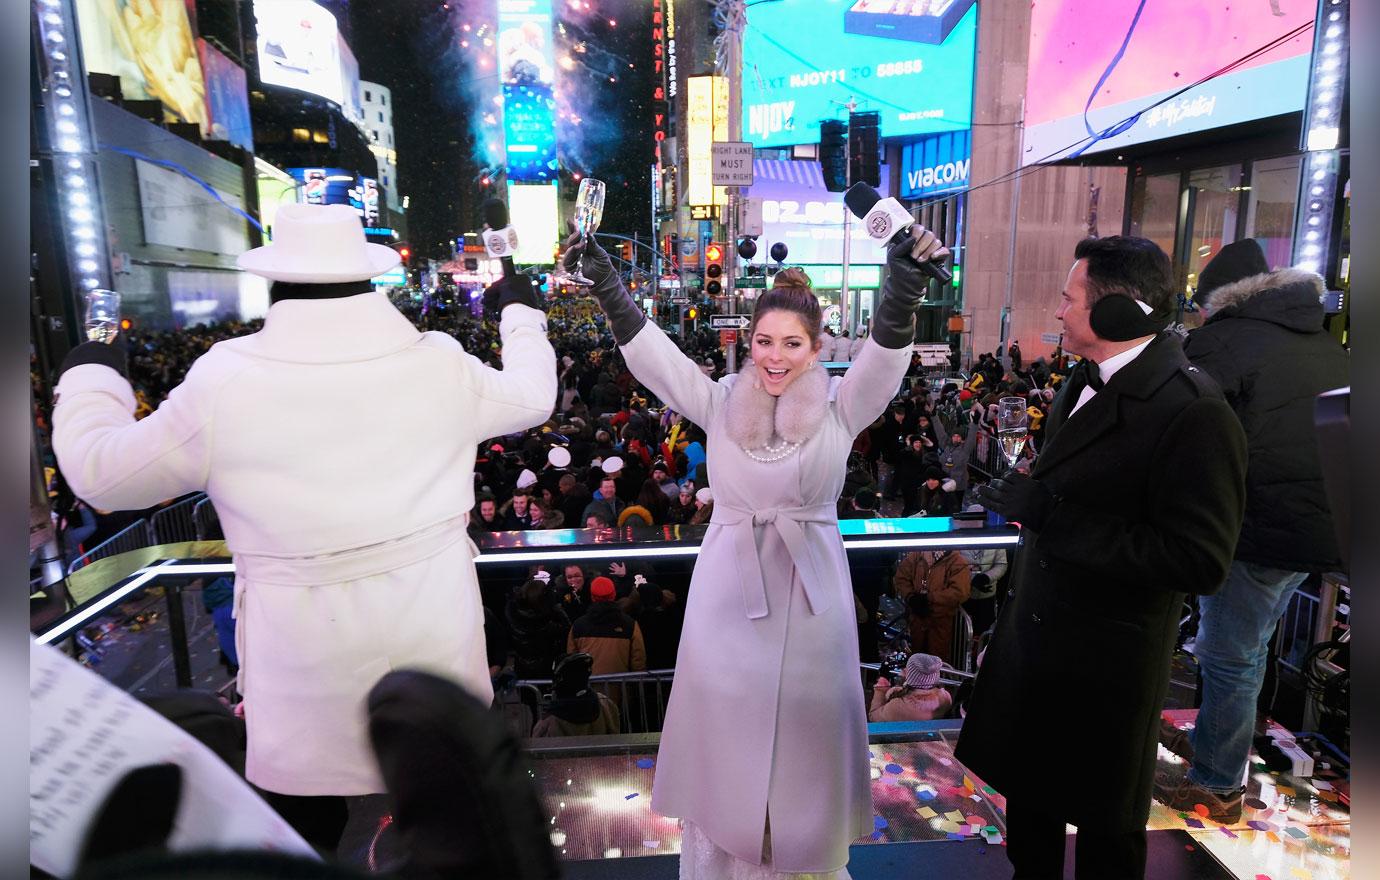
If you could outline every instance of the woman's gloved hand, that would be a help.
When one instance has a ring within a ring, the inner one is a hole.
[[[928,262],[946,258],[950,253],[932,232],[917,223],[911,227],[911,237],[888,248],[887,259],[888,277],[882,288],[881,300],[872,321],[871,334],[873,339],[885,348],[896,349],[908,347],[914,342],[914,314],[924,300],[930,279],[922,270],[918,262]]]
[[[594,282],[591,291],[605,314],[615,339],[621,345],[629,343],[647,320],[646,316],[625,288],[609,257],[592,235],[582,242],[582,236],[572,229],[572,236],[566,240],[561,264],[569,272],[574,273],[583,253],[584,257],[582,270],[585,276]]]

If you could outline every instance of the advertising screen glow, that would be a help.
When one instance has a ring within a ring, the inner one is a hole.
[[[514,259],[517,264],[552,264],[558,238],[558,221],[557,186],[553,184],[522,185],[508,182],[508,205],[512,225],[519,237],[519,247]]]
[[[182,121],[198,123],[205,133],[207,123],[205,86],[196,43],[186,6],[182,3],[150,3],[133,0],[77,0],[76,5],[83,59],[87,70],[118,76],[125,99],[159,100],[173,117]]]
[[[906,14],[893,14],[891,0],[779,0],[751,5],[744,40],[743,89],[743,134],[759,148],[818,142],[820,120],[844,117],[846,103],[856,99],[859,110],[881,112],[881,137],[888,138],[962,129],[970,127],[978,9],[973,0],[917,0]]]
[[[310,0],[254,0],[254,11],[257,21],[257,46],[260,80],[265,83],[312,93],[341,105],[345,104],[337,22],[331,13]]]
[[[1033,4],[1022,164],[1060,157],[1089,132],[1103,130],[1313,20],[1317,3],[1203,3],[1198,0],[1163,0],[1147,3],[1132,31],[1138,0],[1063,0],[1057,3]],[[1157,108],[1147,111],[1126,131],[1095,143],[1086,152],[1096,152],[1302,110],[1304,106],[1313,36],[1310,30]],[[1098,91],[1084,123],[1084,109],[1090,95],[1131,30],[1124,53]]]
[[[208,112],[207,135],[210,139],[227,141],[253,152],[253,133],[247,93],[247,81],[244,69],[202,39],[197,41],[206,87],[206,103]]]
[[[745,191],[747,196],[762,199],[762,234],[757,240],[760,262],[774,242],[784,242],[789,250],[786,265],[841,263],[845,206],[842,193],[829,192],[825,187],[819,163],[812,161],[785,161],[758,159],[754,161],[754,185]],[[883,263],[885,254],[867,235],[861,223],[855,221],[850,224],[851,240],[850,258],[853,263]],[[887,166],[882,166],[883,180],[888,174]]]

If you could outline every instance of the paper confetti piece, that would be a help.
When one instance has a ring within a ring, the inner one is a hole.
[[[869,835],[870,839],[874,841],[879,841],[883,836],[882,831],[878,830]]]
[[[881,816],[874,816],[874,829],[879,830],[887,828],[889,824],[887,819]]]
[[[985,838],[990,845],[1000,845],[1003,840],[1002,834],[994,832],[985,836]]]
[[[1301,867],[1293,867],[1291,870],[1291,876],[1299,878],[1299,880],[1311,880],[1312,876],[1313,876],[1311,872]]]
[[[947,835],[947,839],[954,840],[964,840],[964,835],[954,832],[949,832]]]
[[[1266,831],[1266,839],[1273,843],[1280,843],[1281,839],[1272,831]]]
[[[975,825],[979,828],[983,827],[987,824],[984,818],[973,815],[966,816],[966,821],[971,825]]]
[[[1290,826],[1285,829],[1290,836],[1296,839],[1306,839],[1311,835],[1304,829],[1297,826]]]
[[[951,835],[957,834],[961,835],[964,830],[960,825],[952,821],[945,821],[939,826],[939,830]]]
[[[931,819],[937,816],[937,812],[928,806],[917,808],[916,812],[923,818],[927,819]]]
[[[984,785],[981,790],[990,795],[998,794],[994,788],[989,785]]]
[[[1221,825],[1218,830],[1222,833],[1229,838],[1233,839],[1237,839],[1238,835],[1236,834],[1228,828]]]
[[[968,775],[964,774],[962,778],[962,784],[964,788],[970,791],[975,790],[975,785]]]
[[[890,763],[886,765],[884,769],[886,773],[890,774],[901,775],[904,771],[904,767],[895,763]]]
[[[957,824],[965,821],[965,818],[961,812],[956,810],[955,810],[944,813],[946,819]]]
[[[974,794],[970,795],[970,799],[977,803],[981,803],[982,799],[981,795]]]
[[[1333,790],[1333,786],[1327,781],[1314,779],[1313,782],[1315,788],[1321,791],[1329,791]]]
[[[1201,820],[1194,818],[1188,818],[1184,820],[1186,825],[1191,828],[1200,829],[1205,828],[1204,824]]]
[[[931,790],[917,790],[917,795],[920,799],[928,801],[936,799],[937,795]]]
[[[637,797],[639,793],[634,792],[625,796],[625,800],[630,800]]]
[[[1254,880],[1273,880],[1269,875],[1259,873],[1255,876]]]
[[[1250,828],[1259,831],[1268,831],[1269,827],[1269,824],[1263,821],[1257,820],[1251,820],[1247,823]]]
[[[654,759],[644,757],[636,761],[636,766],[640,769],[650,769],[654,767]]]
[[[1195,804],[1192,811],[1199,816],[1205,818],[1210,815],[1210,810],[1205,804]]]
[[[643,840],[642,843],[645,848],[652,849],[657,849],[660,845],[660,840]]]

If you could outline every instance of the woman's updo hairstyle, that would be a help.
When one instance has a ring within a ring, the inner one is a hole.
[[[809,336],[812,347],[818,342],[822,328],[823,313],[812,287],[812,283],[806,272],[796,266],[779,271],[774,278],[772,288],[757,297],[749,330],[749,339],[754,335],[758,318],[769,311],[780,310],[792,312],[800,319]]]

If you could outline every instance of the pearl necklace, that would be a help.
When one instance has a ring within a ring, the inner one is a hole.
[[[801,447],[800,442],[788,442],[783,439],[779,444],[775,445],[768,444],[760,448],[762,453],[740,446],[748,456],[758,462],[769,463],[781,460],[789,456]]]

